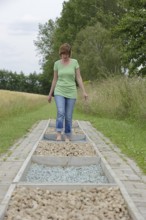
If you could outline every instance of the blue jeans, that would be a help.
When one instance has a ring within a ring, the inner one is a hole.
[[[77,99],[66,98],[62,96],[56,95],[54,97],[55,99],[57,110],[56,128],[57,133],[58,132],[61,132],[63,130],[64,118],[65,120],[65,132],[64,130],[65,135],[70,136],[71,136],[72,130],[72,118],[74,107],[76,100]]]

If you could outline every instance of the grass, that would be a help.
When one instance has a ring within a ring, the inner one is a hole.
[[[119,118],[116,116],[113,118],[107,117],[107,114],[101,117],[95,112],[89,111],[91,106],[93,109],[92,102],[87,102],[84,104],[84,108],[86,104],[86,113],[80,104],[82,102],[80,98],[77,104],[77,108],[75,109],[73,119],[83,120],[90,121],[93,126],[111,140],[111,142],[121,149],[122,152],[135,161],[144,173],[146,173],[146,129],[146,123],[142,123],[138,120],[131,120],[131,118]],[[8,117],[4,117],[1,121],[0,126],[0,153],[4,153],[8,150],[10,146],[14,144],[16,140],[17,140],[28,133],[33,125],[37,123],[41,120],[52,118],[56,118],[56,107],[53,101],[50,105],[46,101],[46,97],[40,96],[41,100],[41,104],[37,104],[37,107],[30,108],[25,111],[19,112],[16,111]],[[42,104],[42,98],[45,99]],[[90,100],[90,95],[93,97],[90,93],[89,98]],[[98,106],[98,104],[94,107]]]
[[[46,104],[47,98],[46,100],[46,96],[34,94],[17,92],[5,90],[0,90],[0,100],[1,98],[0,107],[0,120],[3,120],[11,117],[12,116],[16,116],[21,114],[25,114],[29,112],[34,111],[42,105],[42,106]]]
[[[74,116],[75,119],[82,120],[86,120],[91,122],[92,126],[109,138],[112,143],[116,145],[120,150],[121,148],[121,152],[128,156],[130,158],[134,160],[144,173],[146,173],[146,124],[139,123],[138,121],[136,122],[129,120],[110,119],[108,118],[100,118],[94,115],[80,113],[76,109]]]
[[[85,113],[85,118],[89,120],[96,129],[100,131],[106,136],[115,144],[120,148],[123,153],[134,160],[143,171],[145,174],[146,172],[146,122],[146,79],[134,78],[116,77],[114,78],[109,78],[105,80],[98,82],[92,82],[87,85],[88,95],[89,93],[89,98],[88,102],[85,102],[80,98],[78,102],[78,107],[79,111]]]
[[[86,113],[97,115],[103,118],[112,118],[123,119],[128,118],[136,120],[145,120],[146,122],[146,80],[144,79],[134,78],[116,77],[114,78],[109,78],[106,80],[95,82],[90,83],[87,85],[87,89],[89,94],[89,99],[87,103],[80,99],[80,102],[78,102],[79,108],[80,110],[85,111],[86,109]]]
[[[0,90],[0,97],[1,101],[0,106],[0,154],[5,153],[15,142],[17,140],[27,133],[29,130],[33,125],[41,120],[50,118],[49,117],[49,105],[47,102],[47,97],[45,96],[32,94],[15,92]]]
[[[141,169],[146,173],[146,150],[145,146],[146,142],[146,126],[140,126],[142,125],[137,122],[133,123],[133,122],[127,120],[123,121],[115,119],[96,118],[98,119],[94,121],[93,125],[95,125],[96,129],[100,131],[107,137],[111,140],[111,142],[117,145],[125,155],[134,160]]]
[[[2,153],[6,152],[9,148],[9,147],[15,143],[15,141],[22,137],[22,136],[27,134],[32,126],[36,123],[37,123],[41,120],[45,119],[49,119],[49,114],[48,105],[45,105],[38,109],[31,112],[26,113],[28,114],[23,114],[11,117],[4,120],[1,120],[0,127],[0,153]]]

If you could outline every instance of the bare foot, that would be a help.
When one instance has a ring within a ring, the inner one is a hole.
[[[56,141],[61,141],[62,139],[60,132],[58,135],[57,133],[57,136]]]
[[[65,137],[65,142],[70,142],[70,138],[66,136]]]

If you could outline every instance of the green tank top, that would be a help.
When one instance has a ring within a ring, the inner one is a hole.
[[[70,59],[70,63],[66,65],[62,64],[60,59],[54,63],[54,71],[57,71],[58,75],[58,78],[54,92],[54,95],[59,95],[68,98],[77,98],[77,91],[75,79],[75,73],[77,68],[79,68],[79,65],[77,60],[75,59]]]

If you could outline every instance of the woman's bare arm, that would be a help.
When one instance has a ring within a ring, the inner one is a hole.
[[[77,82],[83,93],[84,98],[87,99],[88,95],[87,94],[84,87],[82,78],[80,73],[80,69],[78,69],[80,68],[76,69],[76,78]]]

